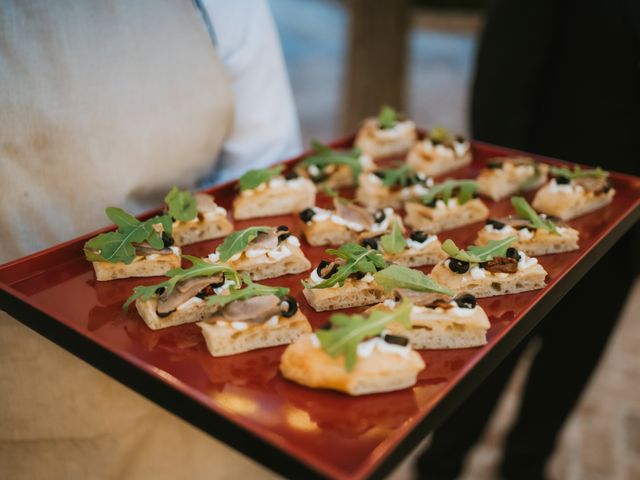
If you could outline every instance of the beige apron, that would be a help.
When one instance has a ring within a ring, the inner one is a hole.
[[[175,183],[188,188],[211,169],[232,123],[233,105],[230,84],[200,15],[191,0],[1,0],[0,11],[0,263],[18,257],[105,225],[104,206],[116,204],[136,213],[160,203],[163,194]],[[224,478],[267,475],[261,469],[17,323],[0,312],[0,478]]]

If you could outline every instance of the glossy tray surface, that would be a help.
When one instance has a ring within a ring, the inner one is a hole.
[[[286,381],[278,372],[279,359],[285,347],[266,349],[229,357],[215,359],[208,354],[198,326],[188,325],[157,331],[148,329],[133,308],[126,314],[120,307],[136,285],[157,283],[158,279],[129,279],[96,283],[91,266],[82,256],[82,245],[89,235],[0,267],[0,288],[125,360],[131,369],[137,369],[169,385],[187,399],[197,402],[211,412],[213,424],[207,430],[215,435],[215,422],[223,416],[239,429],[275,447],[321,476],[337,478],[363,478],[372,475],[384,460],[417,425],[425,420],[439,403],[447,400],[447,395],[508,333],[525,315],[540,300],[600,242],[624,221],[633,223],[640,213],[640,179],[613,173],[612,183],[617,192],[611,205],[568,223],[580,231],[580,251],[538,258],[549,274],[547,286],[544,290],[478,300],[490,317],[489,344],[481,348],[422,352],[427,368],[422,371],[415,387],[397,392],[354,398],[335,392],[309,389]],[[324,248],[311,248],[303,241],[299,221],[293,215],[236,222],[236,230],[252,225],[287,225],[301,238],[304,250],[314,266],[324,257]],[[315,328],[323,324],[331,313],[313,313],[302,296],[300,281],[306,274],[271,279],[263,283],[288,286]],[[497,147],[474,143],[474,164],[451,175],[462,178],[474,177],[489,157],[512,152]],[[459,244],[465,245],[472,241],[482,223],[439,234],[440,239],[452,238]],[[220,205],[230,209],[235,185],[228,184],[211,190]],[[213,251],[220,240],[184,247],[185,254],[203,256]],[[511,213],[509,200],[499,202],[486,201],[493,217]],[[321,205],[330,199],[319,195]],[[347,146],[350,139],[333,145]]]

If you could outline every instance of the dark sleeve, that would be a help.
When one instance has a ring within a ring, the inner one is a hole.
[[[540,76],[545,70],[558,26],[559,2],[552,0],[495,0],[490,3],[476,61],[476,70],[472,94],[471,117],[471,128],[473,137],[479,140],[527,150],[528,142],[527,136],[533,121],[533,115]]]

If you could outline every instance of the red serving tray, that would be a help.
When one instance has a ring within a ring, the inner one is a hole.
[[[251,457],[285,475],[359,479],[382,476],[400,461],[428,432],[441,422],[536,324],[640,216],[640,179],[612,172],[611,181],[617,192],[611,205],[568,223],[580,231],[580,249],[574,252],[545,256],[538,258],[549,274],[546,289],[478,300],[491,319],[487,345],[479,348],[421,352],[427,366],[412,389],[354,398],[333,391],[309,389],[285,380],[277,370],[284,347],[270,348],[218,359],[209,356],[197,325],[186,325],[155,331],[148,329],[133,308],[126,314],[120,307],[136,285],[157,283],[160,279],[129,279],[96,283],[91,266],[83,257],[82,244],[97,232],[0,266],[0,307],[27,325],[186,420]],[[263,283],[288,286],[315,328],[325,323],[330,313],[315,313],[302,297],[300,280],[308,275],[303,273],[270,280]],[[520,153],[474,141],[474,160],[472,166],[459,170],[453,176],[463,178],[475,177],[490,156]],[[252,225],[288,225],[302,240],[301,227],[295,215],[235,222],[236,230]],[[460,246],[472,242],[481,223],[439,234],[441,239],[453,238]],[[235,181],[210,189],[219,204],[229,209],[234,195]],[[184,247],[185,254],[203,256],[214,251],[220,240]],[[511,211],[510,201],[487,202],[493,216],[503,216]],[[303,240],[303,249],[314,266],[325,256],[323,248],[311,247]],[[334,142],[333,147],[350,147],[353,137]],[[533,156],[548,163],[563,164],[557,160]],[[319,194],[320,203],[328,203],[329,199]]]

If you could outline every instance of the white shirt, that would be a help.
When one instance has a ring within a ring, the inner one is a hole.
[[[225,142],[216,169],[215,182],[237,178],[250,168],[260,168],[299,154],[302,146],[297,114],[276,27],[266,0],[203,0],[202,4],[207,12],[213,28],[219,54],[231,79],[235,100],[235,115],[231,134]]]

